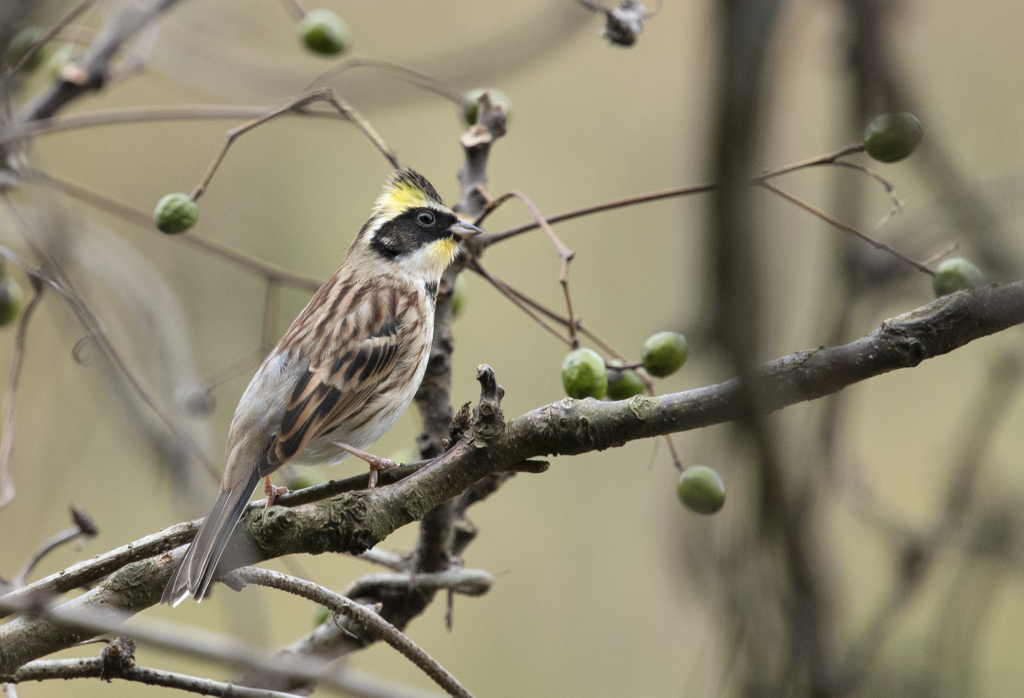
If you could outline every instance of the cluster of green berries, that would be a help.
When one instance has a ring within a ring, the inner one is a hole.
[[[644,382],[632,368],[627,368],[617,360],[607,362],[592,349],[582,348],[571,351],[565,358],[562,365],[562,383],[568,396],[578,399],[593,397],[599,399],[606,397],[615,400],[627,399],[643,392],[645,388]],[[649,374],[656,377],[666,377],[679,369],[687,360],[688,350],[685,336],[674,332],[660,332],[647,339],[642,350],[642,366]]]

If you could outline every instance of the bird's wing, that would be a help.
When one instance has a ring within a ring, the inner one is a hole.
[[[394,290],[385,288],[359,293],[358,289],[349,292],[334,305],[339,309],[333,314],[332,332],[323,324],[324,314],[308,307],[294,325],[300,328],[304,315],[322,323],[305,331],[286,334],[282,342],[292,341],[298,344],[287,349],[301,352],[308,346],[309,365],[297,379],[287,401],[277,434],[268,453],[268,466],[274,469],[297,455],[313,437],[332,430],[363,407],[396,366],[401,357],[404,303]]]

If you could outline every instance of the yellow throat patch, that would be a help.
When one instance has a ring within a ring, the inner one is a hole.
[[[441,271],[447,268],[454,259],[458,251],[458,242],[454,239],[449,237],[437,240],[430,244],[430,248],[429,252],[432,261],[436,263]]]

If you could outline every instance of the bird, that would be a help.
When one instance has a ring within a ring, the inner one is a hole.
[[[367,222],[361,227],[338,270],[320,287],[258,369],[238,403],[227,437],[225,470],[215,503],[164,590],[161,601],[175,607],[190,595],[198,602],[208,595],[216,567],[259,479],[264,477],[268,508],[285,489],[273,487],[269,475],[286,463],[337,464],[354,454],[371,464],[370,487],[375,485],[377,471],[394,463],[362,451],[386,433],[406,410],[422,381],[430,353],[436,297],[441,276],[458,254],[460,242],[483,232],[477,227],[459,219],[426,178],[406,166],[391,172]]]

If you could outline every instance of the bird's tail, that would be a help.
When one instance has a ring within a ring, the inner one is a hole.
[[[194,540],[166,586],[160,603],[176,606],[190,594],[198,601],[202,600],[208,593],[216,567],[253,491],[260,479],[258,469],[253,469],[247,482],[220,493]]]

